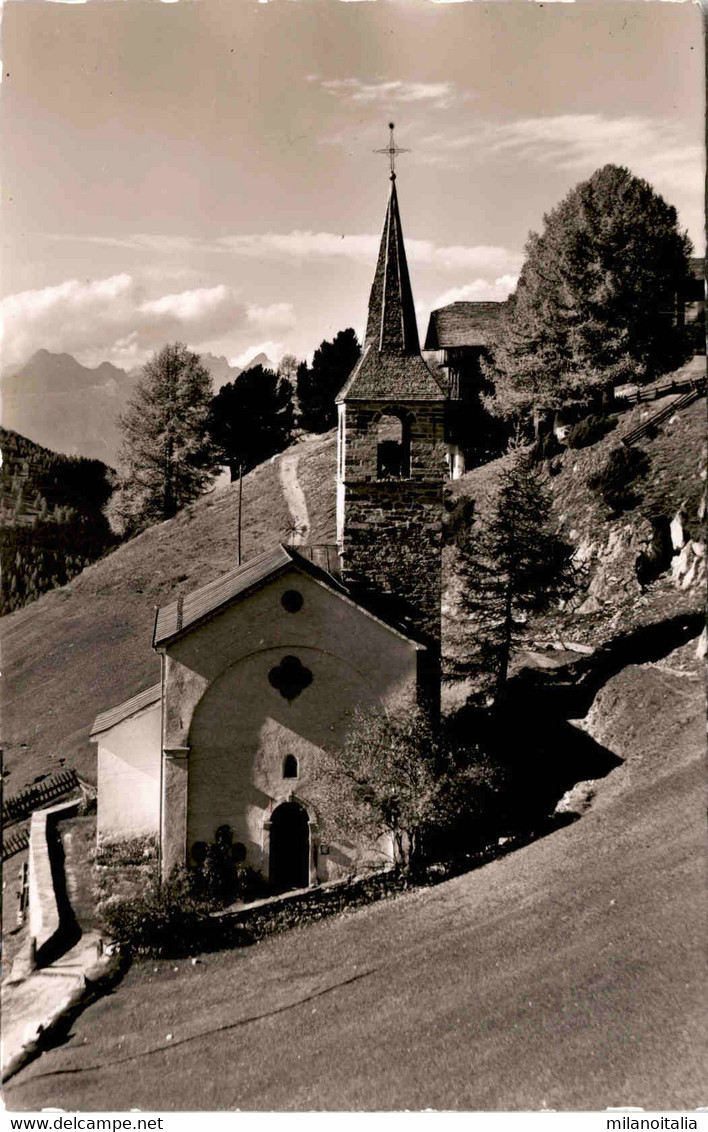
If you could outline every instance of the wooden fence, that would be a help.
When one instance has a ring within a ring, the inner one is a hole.
[[[3,861],[27,848],[29,844],[29,829],[24,829],[12,832],[8,837],[3,840],[2,853],[2,859]]]
[[[704,376],[700,378],[687,378],[679,380],[674,380],[655,385],[630,393],[615,395],[616,408],[652,401],[671,394],[689,392],[694,390],[705,391],[707,380]]]
[[[704,388],[695,387],[686,393],[622,437],[622,445],[629,446],[649,433],[656,427],[675,413],[681,411],[704,393]]]
[[[6,800],[2,807],[2,821],[3,827],[28,817],[36,809],[72,790],[79,786],[79,779],[75,769],[67,769],[47,779],[43,782],[26,788]]]

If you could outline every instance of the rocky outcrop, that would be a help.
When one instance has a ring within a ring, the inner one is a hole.
[[[579,616],[599,612],[607,605],[616,605],[623,595],[632,598],[643,593],[650,584],[666,573],[676,589],[698,593],[706,586],[706,545],[704,539],[692,538],[690,532],[700,528],[701,512],[705,517],[705,496],[694,516],[682,506],[671,519],[634,515],[625,522],[619,521],[598,528],[597,536],[580,537],[574,529],[569,532],[570,541],[578,540],[574,554],[574,563],[584,572],[588,584],[569,606]]]

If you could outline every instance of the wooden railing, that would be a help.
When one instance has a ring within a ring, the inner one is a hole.
[[[622,437],[622,445],[629,446],[649,433],[657,426],[675,413],[681,411],[703,394],[705,390],[705,381],[702,388],[694,387],[686,393]]]
[[[67,769],[47,779],[43,782],[26,788],[6,800],[2,807],[2,823],[4,827],[27,817],[36,809],[72,790],[79,786],[79,779],[75,769]]]
[[[701,391],[705,390],[707,381],[706,377],[690,378],[669,381],[642,389],[637,389],[635,392],[615,395],[615,402],[630,405],[652,401],[668,395],[696,390]]]
[[[29,847],[29,828],[12,832],[8,837],[3,839],[2,856],[3,861]]]

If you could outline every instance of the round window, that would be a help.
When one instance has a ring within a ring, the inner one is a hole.
[[[281,598],[281,603],[284,609],[290,613],[296,613],[303,607],[303,596],[297,591],[293,590],[289,590],[284,592]]]

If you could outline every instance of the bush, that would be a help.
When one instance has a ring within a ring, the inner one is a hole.
[[[124,838],[111,842],[103,842],[99,844],[96,856],[96,863],[103,866],[120,867],[135,865],[141,865],[148,861],[157,860],[157,835],[144,835],[130,838]]]
[[[151,837],[131,838],[101,846],[97,862],[108,867],[99,878],[100,899],[98,911],[107,932],[135,953],[142,955],[168,955],[187,954],[212,940],[214,925],[210,914],[240,899],[248,899],[265,888],[262,879],[254,870],[242,864],[244,846],[233,844],[230,827],[222,826],[217,830],[215,843],[199,842],[192,846],[193,867],[176,869],[166,883],[160,885],[156,872],[157,853],[155,839]]]
[[[195,898],[191,890],[191,883],[184,870],[179,872],[165,885],[152,884],[143,895],[127,899],[109,898],[101,904],[101,914],[104,925],[110,935],[122,944],[127,944],[132,952],[139,955],[157,956],[186,954],[202,945],[209,936],[210,920],[207,907]]]
[[[570,429],[566,438],[566,445],[573,450],[589,446],[600,440],[610,431],[616,427],[616,420],[609,417],[597,415],[590,415],[577,423]]]
[[[605,464],[601,470],[588,478],[588,485],[592,491],[599,495],[612,512],[617,513],[635,506],[640,499],[634,489],[640,479],[645,477],[650,467],[650,460],[647,454],[640,449],[622,446],[611,451]]]

